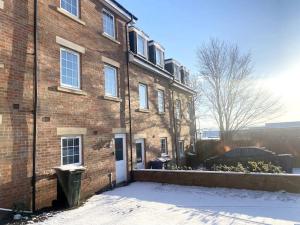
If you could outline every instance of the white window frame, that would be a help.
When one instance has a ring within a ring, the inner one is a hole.
[[[146,110],[150,109],[149,108],[148,95],[148,85],[147,85],[143,83],[139,83],[138,87],[139,93],[139,109]],[[141,107],[141,97],[140,90],[140,86],[144,86],[145,88],[146,107],[145,108]]]
[[[184,140],[179,140],[178,143],[178,148],[180,157],[181,159],[184,155],[184,151],[185,153],[184,148]],[[180,146],[182,143],[182,152]]]
[[[162,137],[164,138],[160,138],[160,146],[161,154],[168,154],[168,142],[166,137]],[[165,152],[163,152],[162,145],[162,141],[165,141]]]
[[[158,89],[157,92],[157,103],[158,113],[165,113],[165,91],[163,90]],[[160,108],[160,102],[159,93],[162,93],[162,98],[163,96],[162,100],[163,102],[162,101],[163,108],[161,112]]]
[[[119,94],[118,85],[118,69],[115,67],[108,64],[104,64],[104,95],[108,97],[111,97],[118,98]],[[108,67],[114,70],[115,72],[116,83],[115,84],[116,95],[114,96],[115,95],[110,95],[106,93],[106,80],[105,67]]]
[[[108,36],[114,39],[116,39],[116,28],[115,23],[116,25],[115,21],[115,17],[112,13],[105,9],[103,9],[102,12],[102,19],[103,33]],[[108,14],[109,15],[113,18],[113,29],[114,33],[113,31],[113,36],[109,34],[106,32],[105,33],[104,26],[104,18],[103,20],[104,13]]]
[[[78,166],[82,165],[82,137],[80,136],[62,136],[61,139],[61,166],[73,165]],[[67,164],[64,165],[63,162],[63,140],[65,139],[69,139],[72,138],[74,139],[77,138],[79,139],[79,163]]]
[[[144,38],[146,37],[138,33],[137,34],[137,54],[147,59],[148,57],[148,44],[147,44],[148,42],[146,38]],[[144,51],[145,55],[139,52],[139,37],[141,37],[144,41],[143,40],[144,44]]]
[[[156,61],[156,65],[161,66],[159,67],[164,67],[164,51],[161,49],[157,47],[155,47],[155,53]],[[160,55],[159,53],[161,63],[158,63],[157,58],[157,52],[160,52]]]
[[[60,86],[63,87],[71,89],[80,90],[81,88],[81,82],[80,84],[81,76],[81,70],[80,72],[81,67],[81,63],[80,54],[78,52],[65,48],[60,48]],[[62,51],[64,51],[74,54],[78,57],[78,63],[77,67],[78,71],[78,86],[76,87],[72,85],[64,84],[63,85],[62,78]]]
[[[80,8],[79,4],[79,0],[76,0],[77,4],[77,15],[75,15],[72,13],[63,8],[62,7],[62,0],[60,0],[60,9],[61,9],[67,13],[75,17],[79,18],[79,6]]]

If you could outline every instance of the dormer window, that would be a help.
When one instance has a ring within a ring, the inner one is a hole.
[[[164,54],[162,50],[158,48],[156,48],[156,65],[158,65],[162,67],[164,67]]]
[[[179,68],[176,64],[174,67],[174,75],[176,80],[181,82],[181,76]]]
[[[137,53],[142,56],[146,58],[147,58],[147,41],[142,35],[138,34],[137,34]]]
[[[106,35],[110,36],[111,38],[115,39],[115,20],[113,15],[106,10],[103,10],[103,33]]]
[[[60,8],[66,11],[76,17],[79,17],[79,0],[61,0],[60,3]]]

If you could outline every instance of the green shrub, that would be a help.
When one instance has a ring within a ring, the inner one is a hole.
[[[187,166],[177,166],[175,162],[169,162],[167,165],[166,169],[169,170],[192,170],[192,168]]]
[[[273,165],[271,162],[267,163],[262,161],[258,162],[249,161],[243,165],[242,163],[238,163],[235,165],[214,165],[213,168],[216,171],[236,172],[242,172],[246,173],[250,172],[263,173],[284,173],[284,172],[280,166]]]

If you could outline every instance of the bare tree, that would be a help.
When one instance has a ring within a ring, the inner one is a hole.
[[[216,39],[211,39],[209,43],[202,46],[197,52],[198,64],[200,72],[198,76],[193,78],[195,88],[199,94],[198,96],[203,96],[205,103],[210,114],[217,123],[219,127],[221,135],[221,139],[226,143],[230,142],[233,136],[237,131],[256,124],[264,122],[277,115],[281,110],[281,105],[279,99],[275,98],[262,87],[258,86],[258,79],[252,75],[252,62],[250,53],[246,54],[242,54],[238,46],[225,43]]]

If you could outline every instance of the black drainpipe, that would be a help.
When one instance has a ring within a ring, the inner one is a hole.
[[[36,155],[37,135],[37,110],[38,92],[37,88],[38,86],[37,81],[38,83],[37,75],[38,77],[38,72],[37,45],[37,41],[38,31],[37,27],[38,7],[38,0],[34,0],[34,52],[34,87],[33,114],[33,147],[32,156],[33,160],[32,167],[32,211],[35,212],[36,210]]]
[[[177,122],[175,116],[174,98],[174,90],[170,88],[172,91],[172,102],[173,118],[173,122],[174,136],[175,146],[174,144],[176,156],[176,164],[179,165],[178,151],[177,142],[177,129],[176,124]],[[173,76],[173,79],[171,83],[169,84],[170,86],[175,82],[175,78]]]
[[[128,97],[129,117],[129,131],[130,153],[131,151],[130,158],[131,162],[130,171],[130,179],[132,182],[133,178],[133,156],[132,158],[133,151],[132,134],[132,128],[131,103],[131,99],[130,84],[129,77],[130,79],[129,70],[129,54],[128,31],[128,24],[129,24],[133,21],[133,17],[131,14],[131,18],[130,21],[126,23],[125,27],[126,33],[126,51],[127,69],[127,79]]]

